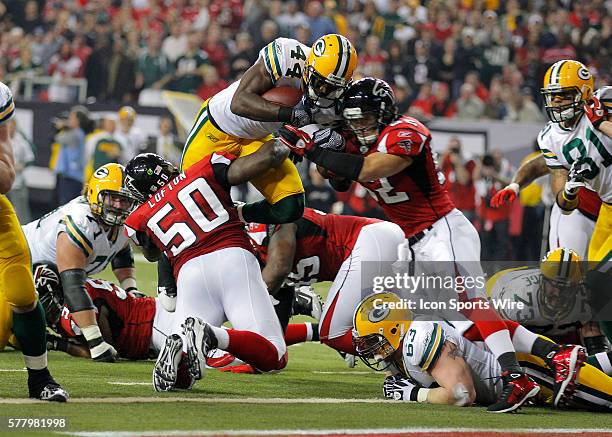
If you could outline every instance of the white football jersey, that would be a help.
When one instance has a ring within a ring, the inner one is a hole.
[[[311,48],[294,39],[278,38],[260,50],[258,60],[262,60],[269,75],[275,86],[287,86],[300,89],[301,85],[301,79],[304,69],[305,62],[310,52]],[[278,130],[284,124],[280,122],[266,122],[254,120],[234,114],[230,108],[231,102],[240,82],[236,81],[229,86],[212,97],[208,103],[208,113],[221,130],[227,134],[238,138],[251,139],[258,139],[263,138]],[[334,108],[317,110],[315,117],[316,121],[322,124],[331,122],[341,117],[336,115]]]
[[[545,128],[538,135],[538,144],[547,165],[550,169],[563,168],[569,170],[575,161],[582,163],[582,167],[590,169],[586,180],[589,184],[599,195],[602,200],[607,203],[612,203],[612,139],[595,128],[586,116],[582,116],[575,127],[570,130],[565,130],[557,123],[549,122]]]
[[[463,337],[462,333],[449,323],[444,321],[413,320],[404,338],[402,354],[404,367],[409,376],[422,386],[429,387],[436,381],[428,372],[440,355],[445,342],[451,342],[457,346],[457,354],[465,360],[472,374],[478,402],[487,405],[495,401],[502,389],[501,368],[494,355],[485,349]]]
[[[118,232],[116,227],[106,232],[91,212],[90,205],[84,196],[79,196],[70,202],[54,210],[37,220],[27,224],[22,227],[29,246],[33,263],[46,260],[56,262],[56,245],[57,237],[61,232],[65,232],[73,244],[82,250],[87,259],[87,264],[85,268],[87,275],[97,273],[105,269],[114,256],[128,244],[128,238],[121,227]]]
[[[612,114],[612,86],[603,86],[598,89],[594,94],[601,102],[607,111],[608,116]]]
[[[4,83],[0,82],[0,125],[4,123],[10,119],[14,114],[15,107],[11,91]]]
[[[542,307],[541,291],[540,286],[542,279],[540,269],[510,269],[497,273],[489,282],[487,289],[490,285],[490,299],[495,300],[500,304],[496,308],[503,318],[513,320],[527,327],[536,333],[550,335],[562,335],[576,330],[580,322],[586,322],[593,319],[587,301],[586,290],[581,285],[578,292],[573,296],[574,300],[568,303],[566,311],[555,313]],[[520,302],[522,308],[517,307]]]

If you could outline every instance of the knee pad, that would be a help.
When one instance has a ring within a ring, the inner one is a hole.
[[[0,282],[2,285],[7,302],[12,306],[21,307],[29,306],[35,302],[37,298],[31,270],[29,264],[17,263],[13,263],[3,268],[0,274]]]

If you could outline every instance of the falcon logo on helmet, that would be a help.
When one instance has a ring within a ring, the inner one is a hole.
[[[544,98],[546,111],[550,120],[556,123],[564,123],[571,122],[579,117],[583,112],[583,106],[592,97],[594,89],[594,80],[592,75],[586,66],[578,61],[570,60],[561,60],[552,65],[545,74],[543,86],[541,92]],[[572,126],[561,126],[567,129]]]
[[[317,106],[326,108],[338,104],[347,86],[351,79],[357,63],[357,54],[353,46],[346,37],[336,34],[327,34],[316,40],[306,60],[302,81],[302,88],[307,99]]]
[[[109,163],[99,168],[94,172],[87,185],[86,196],[93,214],[99,218],[107,225],[112,226],[122,225],[129,214],[136,207],[136,200],[129,190],[124,186],[125,170],[122,165],[114,163]]]
[[[126,169],[126,187],[140,203],[144,203],[150,196],[155,194],[160,188],[167,184],[170,180],[179,175],[179,170],[171,163],[160,156],[153,153],[143,153],[138,155],[128,162]]]
[[[33,264],[32,268],[35,287],[45,314],[46,321],[48,326],[55,326],[59,321],[64,304],[63,290],[61,285],[59,273],[55,264],[47,261],[43,261],[38,263]]]

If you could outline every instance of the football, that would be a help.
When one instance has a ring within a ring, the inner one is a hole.
[[[288,107],[292,107],[296,105],[301,99],[303,94],[301,90],[302,89],[285,86],[279,86],[271,89],[265,92],[262,96],[267,101],[283,106]]]

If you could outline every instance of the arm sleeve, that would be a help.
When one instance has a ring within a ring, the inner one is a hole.
[[[211,155],[210,162],[216,179],[223,187],[225,189],[229,191],[231,189],[231,185],[228,180],[227,174],[230,166],[232,162],[237,158],[230,154],[221,152],[219,153],[214,153]]]

